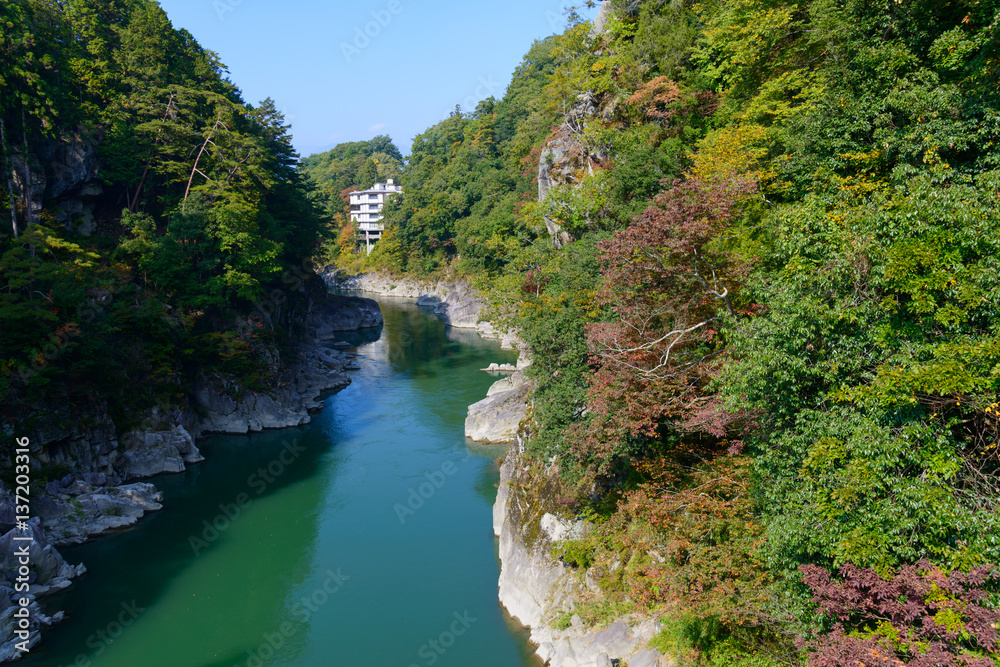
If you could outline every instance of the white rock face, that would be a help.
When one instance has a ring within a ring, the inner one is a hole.
[[[542,514],[538,534],[530,547],[525,544],[524,526],[518,525],[528,508],[518,505],[523,500],[512,497],[511,484],[515,479],[520,483],[535,481],[526,478],[518,468],[521,460],[520,448],[513,444],[501,468],[501,478],[493,514],[494,533],[498,536],[501,571],[499,582],[499,600],[515,620],[531,629],[531,641],[538,646],[536,655],[543,663],[555,667],[606,667],[623,662],[632,667],[670,667],[674,661],[647,646],[662,628],[655,619],[629,618],[619,619],[605,628],[588,628],[574,614],[570,628],[559,630],[550,625],[556,612],[572,612],[576,597],[586,586],[563,564],[550,556],[553,542],[565,539],[580,539],[589,529],[585,522],[562,519],[550,513]]]
[[[65,615],[61,611],[48,616],[44,612],[36,599],[70,587],[71,580],[86,572],[85,566],[81,564],[75,566],[68,564],[49,542],[37,516],[28,521],[26,530],[15,528],[0,537],[0,663],[19,659],[23,654],[18,651],[17,644],[23,639],[16,636],[14,614],[20,607],[19,600],[23,597],[31,602],[28,606],[30,618],[28,648],[34,647],[41,639],[41,630],[61,621]],[[20,565],[20,558],[17,552],[23,548],[27,548],[30,571],[28,592],[16,591],[16,574]],[[7,489],[0,482],[0,503],[6,504],[11,497]],[[15,538],[32,536],[32,541],[20,541]]]
[[[508,377],[497,381],[490,389],[486,398],[470,406],[465,425],[465,436],[476,442],[491,444],[505,444],[513,442],[520,424],[526,415],[530,388],[521,370]]]
[[[80,544],[95,536],[113,532],[133,525],[148,512],[162,509],[163,494],[151,483],[137,483],[120,486],[94,486],[82,480],[74,480],[66,484],[51,482],[45,486],[46,494],[40,494],[35,499],[33,505],[51,542],[57,545]]]
[[[501,379],[493,383],[487,391],[487,397],[498,395],[516,389],[525,384],[523,374],[516,376],[512,375]]]
[[[393,278],[375,273],[351,277],[337,285],[342,290],[359,291],[394,297],[416,298],[418,305],[433,308],[436,315],[453,327],[479,329],[483,305],[478,293],[465,280],[442,280],[435,282]]]
[[[659,632],[660,625],[652,621],[641,623],[634,627],[623,621],[617,621],[600,630],[587,629],[580,623],[560,632],[542,628],[539,632],[532,632],[532,640],[539,643],[537,654],[545,663],[557,667],[600,667],[616,664],[613,660],[622,660],[632,667],[656,667],[671,665],[671,661],[653,649],[642,647]]]
[[[611,11],[612,9],[610,0],[604,0],[599,11],[599,12],[594,21],[591,35],[597,36],[607,31],[607,25],[611,18]]]
[[[537,545],[535,549],[528,549],[521,538],[520,530],[507,511],[510,500],[510,484],[517,461],[516,457],[508,455],[501,469],[501,479],[497,501],[494,508],[494,530],[499,539],[499,551],[502,564],[499,586],[500,602],[521,625],[533,627],[539,625],[546,610],[546,603],[551,588],[562,578],[565,568],[563,564],[554,560],[544,550],[546,545]]]
[[[586,534],[590,532],[590,524],[580,521],[572,521],[562,520],[550,513],[545,513],[540,522],[540,527],[552,543],[565,540],[578,540],[583,538]]]

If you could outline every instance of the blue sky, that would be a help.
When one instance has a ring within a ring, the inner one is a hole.
[[[217,52],[250,103],[272,96],[291,124],[296,147],[303,156],[328,149],[341,142],[368,139],[378,134],[390,134],[403,153],[408,154],[414,136],[446,117],[457,103],[466,108],[491,95],[502,97],[513,71],[534,41],[564,29],[566,0],[509,0],[505,2],[462,3],[439,0],[362,0],[355,2],[317,0],[159,0],[175,27],[188,29],[203,46]],[[596,9],[582,13],[592,19]]]

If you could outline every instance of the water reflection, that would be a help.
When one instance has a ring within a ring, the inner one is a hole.
[[[202,665],[207,655],[225,656],[226,664],[259,646],[264,630],[283,613],[288,589],[305,580],[311,571],[317,533],[318,514],[298,513],[295,521],[286,521],[286,508],[315,506],[325,494],[329,478],[312,474],[325,456],[327,441],[306,428],[244,436],[217,437],[203,444],[210,463],[192,467],[184,473],[154,479],[165,495],[165,509],[144,519],[136,530],[101,539],[63,553],[70,562],[84,561],[90,572],[52,605],[66,610],[72,620],[54,628],[21,664],[33,667],[68,664],[83,656],[95,667]],[[129,628],[111,641],[102,639],[100,633],[114,629],[123,603],[133,602],[142,610]]]
[[[384,302],[385,330],[342,337],[358,347],[359,365],[351,386],[327,400],[327,406],[308,427],[243,436],[216,437],[201,444],[208,460],[182,474],[152,480],[165,492],[165,509],[144,519],[135,530],[65,551],[70,562],[85,561],[91,571],[52,605],[70,611],[71,620],[56,628],[22,664],[31,667],[69,666],[81,655],[94,667],[235,667],[322,667],[357,664],[392,665],[425,664],[419,648],[446,629],[442,622],[466,611],[478,620],[437,663],[438,667],[506,667],[524,663],[530,653],[525,633],[509,625],[496,600],[497,565],[490,525],[497,474],[492,462],[503,448],[467,448],[463,427],[467,405],[483,397],[494,378],[477,370],[492,361],[513,361],[513,355],[466,332],[457,333],[411,304]],[[117,618],[122,600],[144,608],[137,621],[110,643],[95,646],[92,636]],[[395,506],[411,502],[410,490],[426,484],[412,514],[401,519]],[[332,573],[350,578],[327,586]]]
[[[348,343],[355,347],[378,341],[381,337],[382,333],[382,326],[353,331],[337,332],[336,336],[336,340]]]

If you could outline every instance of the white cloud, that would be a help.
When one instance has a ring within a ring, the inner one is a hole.
[[[369,127],[369,131],[374,132],[378,132],[382,130],[386,127],[386,123],[378,123]]]

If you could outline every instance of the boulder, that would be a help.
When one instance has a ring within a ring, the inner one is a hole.
[[[126,447],[116,466],[125,478],[142,478],[164,473],[176,473],[184,471],[186,463],[196,463],[204,460],[191,436],[183,426],[177,426],[167,431],[133,432],[122,437],[122,443]]]
[[[518,367],[512,364],[499,364],[494,362],[490,364],[487,368],[479,369],[488,372],[508,372],[512,373],[517,371]]]
[[[520,424],[527,414],[527,403],[529,396],[529,387],[522,371],[496,382],[489,392],[487,398],[470,406],[465,424],[465,436],[476,442],[491,444],[504,444],[513,442]]]
[[[40,630],[61,621],[65,615],[61,611],[48,616],[39,604],[38,598],[63,590],[71,584],[71,580],[87,572],[84,565],[70,565],[50,543],[39,518],[35,517],[28,521],[25,527],[12,529],[0,537],[0,663],[15,660],[22,656],[16,645],[22,640],[14,634],[14,614],[20,606],[19,601],[22,597],[29,601],[30,633],[28,648],[34,647],[40,640]],[[17,572],[20,565],[18,551],[27,545],[30,573],[27,579],[30,588],[27,592],[15,591]],[[31,537],[31,541],[22,541],[15,538]],[[4,488],[0,482],[0,491]]]
[[[310,316],[317,341],[332,340],[336,339],[339,332],[350,331],[379,327],[383,325],[383,317],[377,302],[367,298],[348,296],[330,295]]]
[[[147,512],[161,510],[163,497],[153,484],[137,483],[114,487],[100,487],[96,489],[78,479],[66,492],[57,497],[38,495],[33,500],[33,509],[37,514],[50,540],[57,545],[82,543],[94,536],[111,532],[134,525]]]
[[[464,280],[438,284],[438,289],[445,292],[444,298],[434,306],[434,312],[442,320],[452,326],[460,328],[477,328],[483,308],[483,304],[476,291],[471,288]]]

